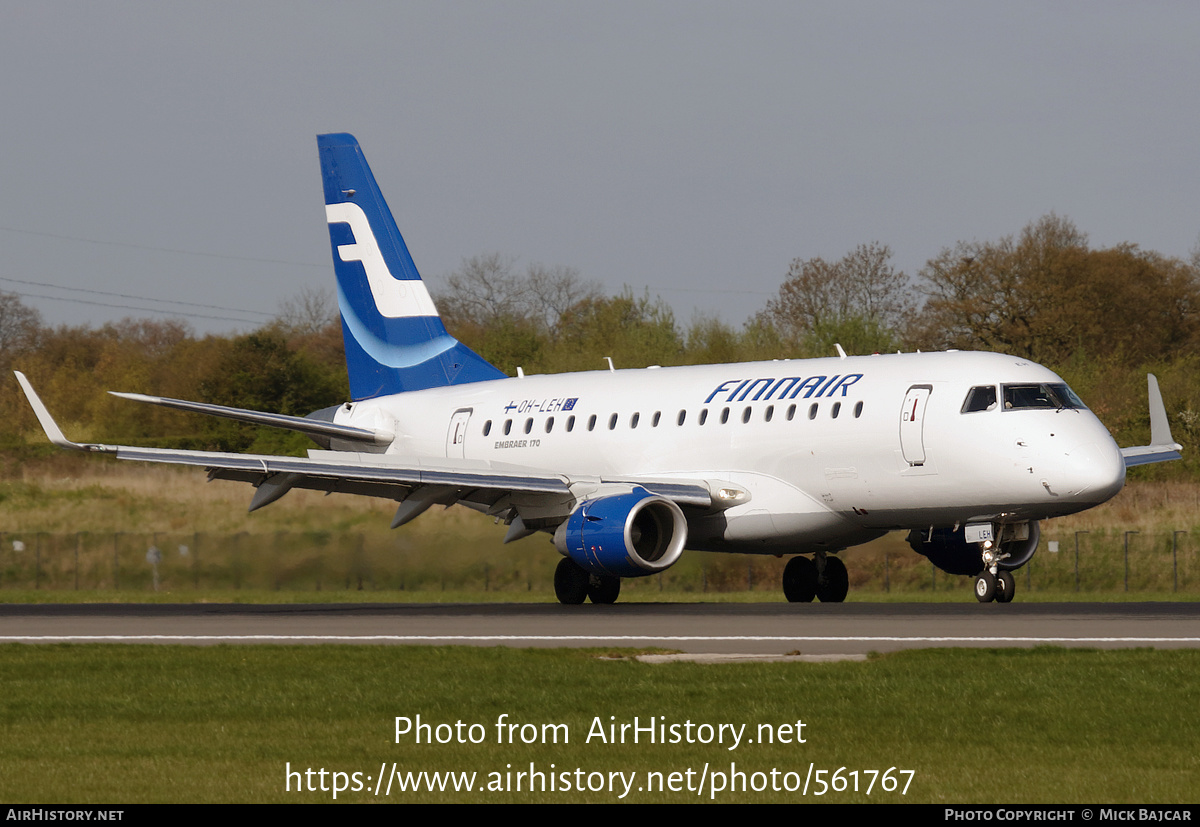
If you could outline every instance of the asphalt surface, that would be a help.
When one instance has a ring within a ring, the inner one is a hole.
[[[659,647],[694,653],[848,654],[930,647],[995,647],[1048,645],[1118,648],[1129,647],[1200,648],[1200,603],[1152,603],[874,604],[637,604],[563,606],[556,604],[156,604],[42,604],[0,605],[0,643],[108,642],[209,645],[255,643],[349,643],[383,645],[496,645],[518,647]]]

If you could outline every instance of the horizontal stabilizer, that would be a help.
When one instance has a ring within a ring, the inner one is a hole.
[[[384,431],[347,426],[319,420],[274,413],[254,411],[212,404],[152,396],[136,393],[126,393],[109,391],[111,395],[126,399],[165,407],[301,432],[309,435],[379,445],[388,445],[394,440],[394,434]]]

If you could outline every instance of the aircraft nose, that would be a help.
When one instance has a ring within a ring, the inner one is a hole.
[[[1069,489],[1073,495],[1099,504],[1112,498],[1123,488],[1125,481],[1125,463],[1117,446],[1110,440],[1107,444],[1099,441],[1085,442],[1065,456],[1065,470]]]

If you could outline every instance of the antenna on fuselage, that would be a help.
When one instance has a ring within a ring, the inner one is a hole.
[[[835,347],[839,356],[843,360],[847,358],[847,354],[843,348],[839,343],[835,343]]]
[[[613,364],[612,358],[608,356],[604,357],[608,365],[610,372],[616,372]]]

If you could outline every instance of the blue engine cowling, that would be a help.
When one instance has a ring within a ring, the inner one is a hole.
[[[687,523],[678,505],[670,500],[638,487],[627,493],[584,500],[555,532],[554,541],[558,550],[592,574],[622,577],[646,576],[665,570],[678,560],[686,543]]]
[[[912,550],[927,557],[938,568],[951,574],[974,576],[981,572],[984,566],[978,543],[966,542],[964,529],[960,526],[957,530],[945,528],[928,531],[912,530],[906,538]],[[1000,552],[1008,555],[998,562],[998,567],[1003,570],[1015,570],[1027,564],[1036,551],[1040,538],[1039,522],[1031,521],[1028,525],[1028,538],[1004,540],[1001,532]],[[1002,530],[1012,530],[1015,526],[1002,526]]]

